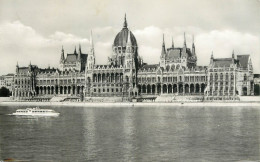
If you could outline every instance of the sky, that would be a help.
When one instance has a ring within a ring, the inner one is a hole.
[[[30,62],[42,68],[53,67],[58,67],[61,53],[62,45],[66,53],[73,53],[75,47],[81,46],[83,53],[88,53],[90,49],[90,44],[89,40],[92,29],[97,64],[106,64],[108,60],[107,58],[112,55],[112,43],[117,33],[122,30],[125,12],[127,16],[128,27],[134,34],[137,40],[139,51],[139,55],[143,58],[144,62],[151,64],[159,63],[162,43],[162,35],[165,35],[166,47],[170,47],[173,38],[175,47],[183,47],[184,31],[186,34],[187,46],[191,48],[193,34],[195,43],[198,60],[197,64],[206,67],[209,63],[212,50],[215,58],[226,58],[231,57],[233,49],[236,55],[241,54],[250,54],[253,63],[254,73],[260,73],[260,0],[159,0],[61,0],[0,0],[0,75],[11,73],[15,73],[15,67],[18,61],[19,66],[28,66]]]

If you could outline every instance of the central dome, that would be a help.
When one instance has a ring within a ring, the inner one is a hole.
[[[128,30],[127,25],[126,16],[125,18],[124,25],[122,30],[117,34],[114,40],[113,46],[116,47],[120,46],[122,47],[126,47],[127,42],[128,38],[129,28]],[[130,32],[130,37],[132,45],[133,46],[137,46],[137,42],[135,37],[131,31]]]

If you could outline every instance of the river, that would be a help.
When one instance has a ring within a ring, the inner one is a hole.
[[[22,117],[6,115],[11,113],[20,108],[25,108],[25,106],[0,106],[0,160],[7,158],[12,158],[17,160],[38,161],[129,161],[182,161],[186,162],[221,161],[255,161],[260,160],[260,109],[256,107],[186,107],[182,106],[166,107],[153,106],[149,107],[92,107],[54,106],[43,106],[40,108],[51,108],[62,114],[58,117]]]

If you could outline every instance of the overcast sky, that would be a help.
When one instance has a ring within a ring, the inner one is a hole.
[[[18,61],[19,66],[28,66],[30,61],[42,68],[49,66],[58,68],[62,44],[66,53],[73,53],[75,46],[81,43],[83,53],[88,53],[89,49],[89,43],[90,31],[93,30],[97,64],[107,64],[107,58],[112,52],[112,44],[116,35],[121,29],[123,25],[124,14],[126,13],[129,28],[134,34],[137,40],[139,48],[139,55],[143,57],[144,61],[148,63],[158,63],[161,49],[162,39],[162,34],[165,33],[166,46],[170,48],[172,36],[176,47],[183,47],[183,33],[186,32],[187,44],[191,48],[192,38],[193,34],[195,37],[195,43],[198,60],[198,65],[208,65],[210,59],[211,51],[214,51],[214,58],[231,57],[233,48],[236,54],[250,54],[252,59],[255,74],[260,72],[260,0],[163,0],[92,0],[38,0],[0,0],[0,75],[15,72],[15,66]]]

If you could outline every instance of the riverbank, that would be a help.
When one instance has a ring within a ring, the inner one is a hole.
[[[110,106],[117,107],[137,107],[141,106],[148,107],[155,106],[160,107],[179,106],[199,107],[207,106],[212,106],[217,107],[215,106],[223,107],[227,107],[232,106],[232,107],[236,106],[247,107],[259,107],[260,109],[260,102],[172,102],[168,103],[162,102],[118,102],[114,103],[96,102],[0,102],[0,105],[4,105],[29,106],[73,106],[78,107],[76,106],[85,107],[112,107]]]

